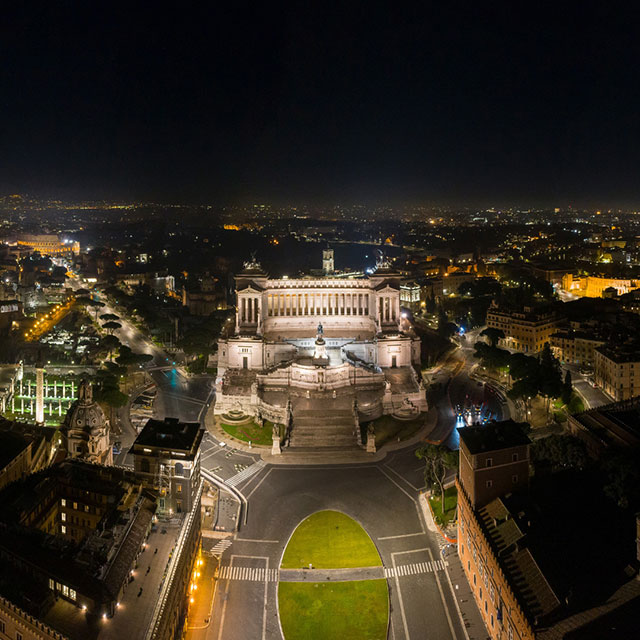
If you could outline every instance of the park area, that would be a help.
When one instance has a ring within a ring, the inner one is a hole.
[[[442,507],[442,499],[440,491],[435,491],[430,498],[429,503],[434,517],[441,526],[445,527],[456,519],[457,507],[457,492],[456,487],[450,487],[445,490],[444,498],[445,502],[444,507],[444,514]]]
[[[278,588],[279,613],[285,640],[324,640],[328,638],[348,638],[352,640],[382,640],[387,637],[389,608],[389,598],[386,579],[374,579],[333,581],[328,579],[322,582],[300,582],[290,581],[280,582]],[[311,566],[315,569],[338,569],[382,566],[380,556],[372,540],[357,522],[345,514],[335,511],[320,511],[308,517],[297,527],[288,544],[282,560],[282,569],[298,569]]]
[[[220,425],[226,433],[236,439],[256,445],[272,445],[272,437],[273,423],[265,420],[263,426],[256,423],[253,418],[249,417],[245,420],[240,422],[224,422],[224,415]]]

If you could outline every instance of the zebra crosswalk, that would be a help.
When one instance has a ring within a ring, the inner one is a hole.
[[[443,560],[436,560],[434,561],[419,562],[393,567],[385,567],[385,577],[388,578],[400,577],[425,573],[434,572],[440,570],[445,570],[445,564]]]
[[[218,577],[220,579],[245,581],[260,582],[278,582],[278,569],[268,569],[264,567],[249,567],[226,565],[220,566]]]
[[[227,548],[231,547],[232,540],[228,538],[220,540],[211,550],[210,552],[212,556],[221,556]]]
[[[225,481],[226,484],[235,487],[239,484],[248,479],[260,471],[266,464],[263,460],[259,460],[245,469],[233,476],[229,479]]]

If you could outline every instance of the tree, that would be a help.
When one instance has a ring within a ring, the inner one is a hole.
[[[539,358],[539,392],[546,398],[547,404],[547,419],[549,414],[551,399],[560,397],[563,391],[563,387],[560,364],[553,354],[549,343],[546,342]]]
[[[123,326],[119,323],[114,321],[108,321],[102,325],[102,328],[107,330],[110,336],[115,330],[119,329]]]
[[[487,327],[479,334],[482,336],[486,336],[489,341],[490,346],[495,347],[497,346],[499,340],[505,338],[505,334],[503,330],[496,328],[491,327]]]
[[[531,446],[531,454],[534,462],[546,462],[559,469],[570,468],[583,469],[588,463],[589,459],[586,447],[582,440],[570,435],[552,435],[536,440]]]
[[[113,352],[121,347],[121,343],[119,339],[115,336],[111,335],[108,335],[101,339],[101,343],[102,347],[107,349],[108,351],[109,358],[111,358]]]
[[[107,321],[116,321],[120,319],[118,315],[111,313],[108,313],[100,315],[100,319]]]
[[[442,513],[444,514],[445,510],[445,491],[444,482],[449,469],[456,469],[458,466],[458,453],[443,445],[428,444],[416,450],[415,454],[417,458],[425,461],[425,468],[424,475],[426,485],[433,487],[437,485],[440,488]]]
[[[496,347],[492,347],[483,342],[476,342],[474,346],[475,350],[475,355],[486,369],[495,370],[509,366],[510,356],[508,351]]]
[[[116,361],[118,364],[124,367],[134,365],[140,365],[149,362],[153,360],[153,355],[149,354],[142,354],[133,352],[129,347],[123,346],[120,351],[120,353]]]

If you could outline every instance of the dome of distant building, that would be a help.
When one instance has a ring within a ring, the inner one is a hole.
[[[103,464],[112,464],[112,451],[109,440],[108,422],[103,410],[97,402],[93,400],[92,388],[89,382],[82,380],[78,390],[78,398],[70,407],[65,418],[63,429],[66,437],[68,457],[79,458],[92,462]]]

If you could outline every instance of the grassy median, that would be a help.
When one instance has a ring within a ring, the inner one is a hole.
[[[314,568],[323,569],[380,566],[381,560],[377,550],[371,539],[360,525],[353,519],[342,513],[334,511],[322,511],[311,515],[298,526],[288,544],[282,562],[282,568],[297,568],[308,567],[310,563]]]
[[[345,640],[383,640],[387,637],[388,615],[388,592],[386,579],[347,582],[315,583],[283,582],[279,584],[278,591],[279,614],[284,634],[286,640],[327,640],[341,638]]]

